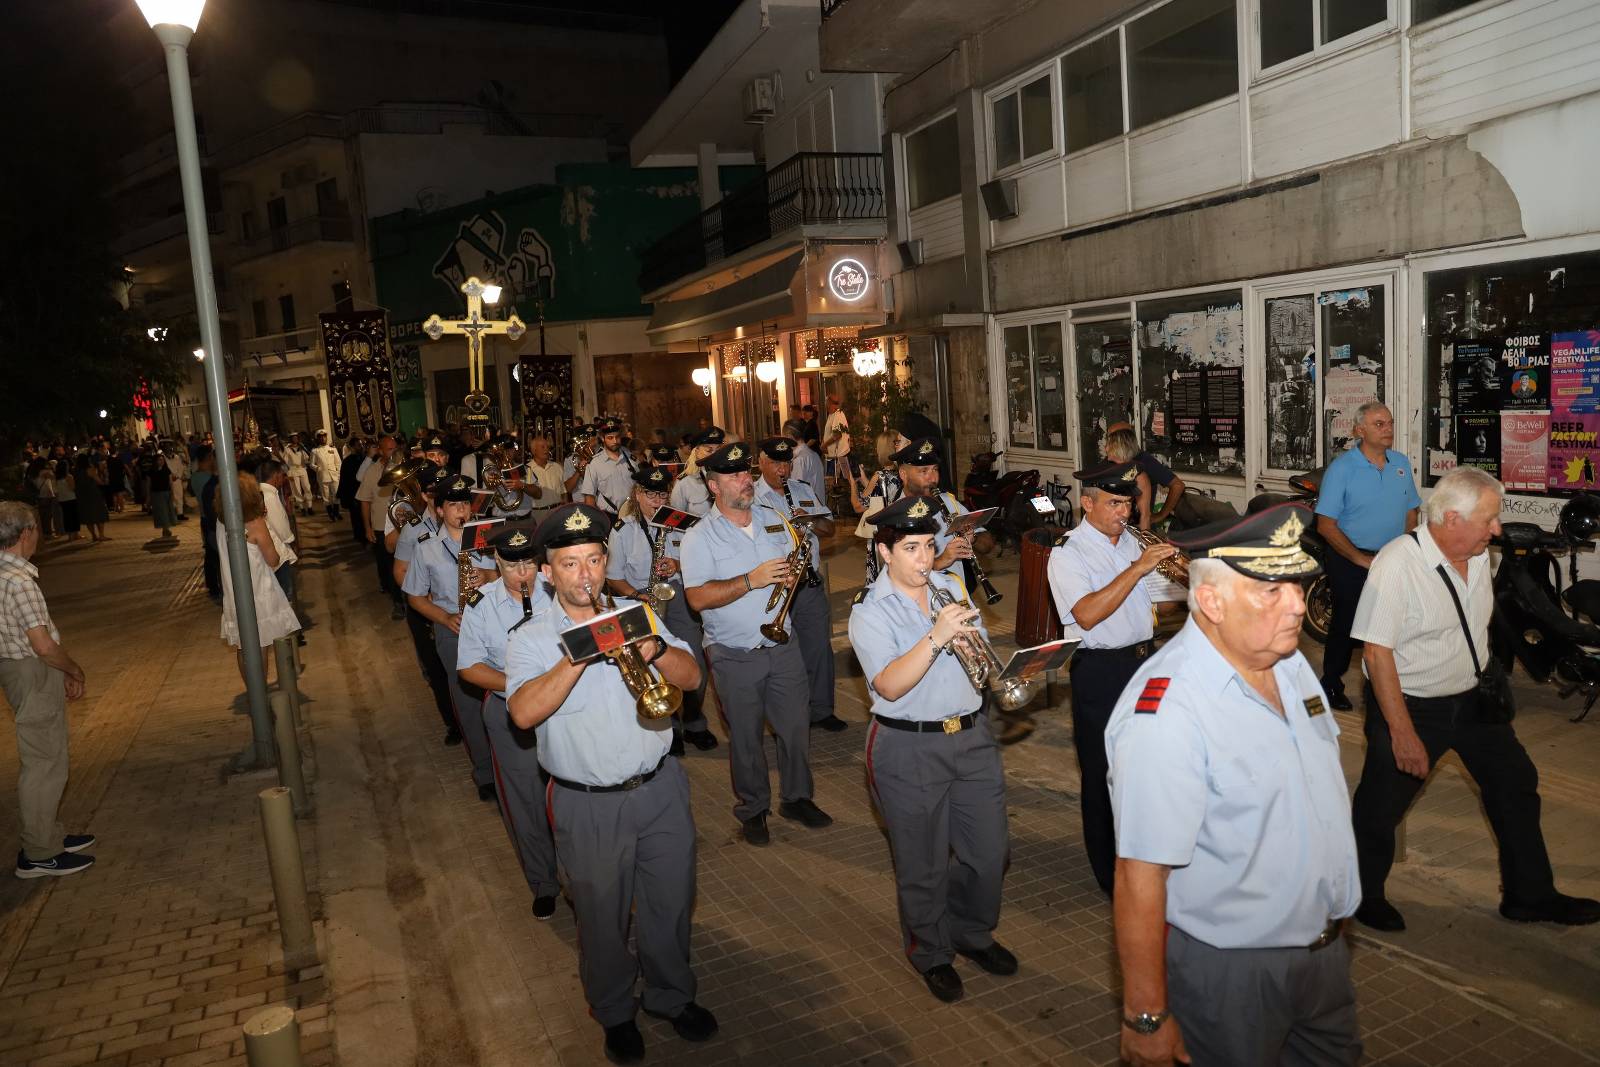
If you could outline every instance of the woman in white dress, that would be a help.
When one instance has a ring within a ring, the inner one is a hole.
[[[280,560],[279,550],[265,519],[265,507],[261,489],[255,477],[241,472],[238,476],[245,538],[260,642],[263,649],[270,647],[276,639],[295,633],[300,629],[300,624],[274,574]],[[217,526],[223,595],[221,637],[238,650],[240,642],[225,527],[219,515]],[[244,659],[241,651],[237,656],[240,675],[244,678]],[[272,657],[264,657],[266,669],[270,672]]]

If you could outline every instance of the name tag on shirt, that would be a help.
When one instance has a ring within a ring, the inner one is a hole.
[[[1305,699],[1304,703],[1309,718],[1324,714],[1326,710],[1323,700],[1320,696],[1313,696]]]

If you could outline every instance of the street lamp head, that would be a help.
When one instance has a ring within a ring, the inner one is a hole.
[[[206,0],[136,0],[138,6],[152,28],[163,26],[177,26],[188,30],[191,34],[197,29]]]
[[[201,348],[197,348],[193,350],[193,355],[196,361],[203,361],[205,358],[205,351]]]
[[[107,409],[99,409],[99,417],[103,419],[108,418],[108,413]]]
[[[483,285],[482,290],[482,298],[485,303],[493,305],[498,303],[502,293],[502,287],[494,282],[488,282]]]
[[[755,370],[756,377],[763,383],[770,384],[776,381],[780,375],[781,371],[779,364],[773,360],[767,360],[757,364]]]

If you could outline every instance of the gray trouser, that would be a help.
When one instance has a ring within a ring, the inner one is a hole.
[[[433,623],[435,645],[445,669],[452,704],[455,712],[456,722],[471,761],[473,783],[480,787],[493,784],[494,780],[490,747],[485,730],[481,697],[474,697],[465,690],[457,670],[458,635],[442,624]]]
[[[34,656],[22,659],[0,660],[0,684],[14,712],[19,765],[17,788],[23,852],[30,861],[46,861],[62,852],[63,828],[57,818],[59,806],[68,778],[68,727],[66,713],[65,675]]]
[[[798,642],[809,681],[809,721],[816,722],[834,715],[835,664],[832,646],[832,627],[830,607],[825,585],[813,588],[802,585],[797,592],[792,609],[794,639]]]
[[[690,809],[688,779],[677,759],[668,757],[652,780],[633,790],[590,794],[548,782],[546,796],[558,858],[566,874],[577,920],[581,979],[593,1017],[604,1027],[631,1020],[635,1016],[634,977],[643,971],[643,1007],[656,1014],[674,1016],[695,997],[696,980],[690,965],[690,913],[695,891],[695,829]],[[630,911],[636,919],[637,962],[627,947]]]
[[[979,950],[990,946],[999,917],[1003,874],[1009,848],[1004,775],[997,745],[986,717],[981,715],[973,727],[954,734],[902,732],[875,721],[869,726],[866,743],[867,782],[886,826],[891,846],[904,944],[909,961],[920,972],[952,961],[956,950]]]
[[[771,795],[763,729],[770,723],[774,735],[782,801],[810,798],[814,790],[809,762],[808,692],[804,664],[796,643],[792,640],[787,644],[742,651],[713,643],[705,648],[714,673],[725,727],[728,733],[731,776],[737,801],[733,812],[741,822],[769,811]]]
[[[1166,946],[1168,1002],[1196,1067],[1331,1067],[1357,1064],[1361,1055],[1348,943],[1342,935],[1323,948],[1218,949],[1170,926]]]
[[[491,691],[484,699],[482,716],[490,747],[501,813],[533,897],[554,896],[559,892],[554,845],[545,807],[545,784],[541,776],[535,744],[535,731],[521,729],[510,720],[505,698]]]
[[[681,587],[678,593],[666,603],[664,623],[671,633],[690,646],[690,651],[702,673],[701,684],[694,693],[686,693],[680,717],[683,730],[704,731],[708,728],[703,706],[710,677],[705,667],[702,629],[691,613]]]

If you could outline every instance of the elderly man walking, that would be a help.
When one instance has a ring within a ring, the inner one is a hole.
[[[19,761],[18,805],[22,826],[22,844],[14,874],[22,879],[75,874],[93,865],[93,857],[79,854],[96,842],[92,835],[65,835],[57,813],[68,777],[68,734],[66,704],[85,695],[85,672],[63,648],[37,581],[38,569],[29,561],[39,545],[39,521],[33,507],[17,502],[0,502],[0,685],[14,713]]]
[[[1326,554],[1325,564],[1333,603],[1321,677],[1331,707],[1343,711],[1353,708],[1345,693],[1343,676],[1349,668],[1352,651],[1351,626],[1373,558],[1387,543],[1416,527],[1421,500],[1405,455],[1392,449],[1396,427],[1390,410],[1379,401],[1370,401],[1357,408],[1353,431],[1357,444],[1330,463],[1321,484],[1316,510],[1317,529],[1332,550]]]
[[[1460,468],[1440,479],[1428,501],[1426,526],[1392,542],[1377,555],[1355,617],[1353,634],[1364,641],[1367,752],[1352,810],[1362,886],[1362,904],[1355,917],[1370,927],[1391,932],[1406,929],[1401,913],[1385,898],[1385,883],[1393,861],[1396,827],[1439,759],[1453,749],[1476,783],[1499,849],[1502,915],[1511,920],[1578,925],[1600,921],[1600,902],[1557,893],[1541,827],[1537,769],[1514,733],[1509,707],[1479,695],[1479,675],[1490,667],[1489,626],[1494,600],[1487,546],[1500,529],[1502,483],[1478,469]]]

